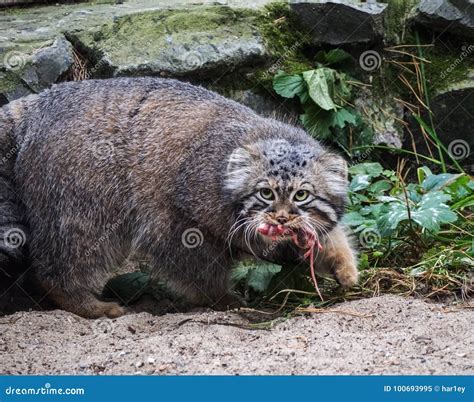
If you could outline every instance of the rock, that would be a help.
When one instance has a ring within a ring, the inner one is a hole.
[[[9,13],[0,11],[0,104],[24,95],[44,89],[56,81],[73,63],[72,43],[87,59],[87,73],[81,78],[139,75],[186,76],[206,77],[223,76],[237,69],[251,67],[271,59],[260,24],[261,9],[250,8],[204,5],[191,4],[193,0],[185,0],[180,4],[163,0],[155,1],[137,0],[114,4],[94,4],[88,3],[19,9]]]
[[[40,49],[33,54],[31,58],[31,64],[23,73],[23,79],[27,86],[37,92],[48,87],[64,74],[68,72],[74,61],[72,45],[68,41],[63,38],[57,38],[51,46]]]
[[[430,28],[443,32],[447,32],[472,38],[474,38],[474,9],[472,0],[422,0],[418,7],[414,20]]]
[[[219,69],[226,73],[243,66],[253,65],[262,62],[269,56],[262,36],[255,26],[256,12],[248,10],[236,10],[226,7],[200,7],[195,9],[177,10],[154,10],[117,17],[94,29],[68,32],[76,46],[92,56],[97,55],[93,69],[93,75],[100,75],[103,70],[113,76],[153,74],[168,76],[178,76],[189,75],[210,76]]]
[[[355,0],[335,1],[304,1],[296,0],[291,3],[291,8],[299,19],[304,28],[309,31],[313,42],[318,45],[320,44],[341,45],[353,43],[368,43],[380,40],[383,36],[383,15],[387,5],[373,2],[361,3]]]
[[[279,117],[288,120],[292,120],[296,121],[299,115],[296,113],[294,101],[287,99],[276,98],[269,94],[258,93],[252,90],[234,90],[223,94],[223,95],[236,101],[254,110],[258,114],[265,117]],[[218,87],[213,89],[218,91]]]
[[[30,54],[14,50],[8,51],[3,54],[3,71],[0,71],[0,105],[20,97],[34,92],[38,92],[48,87],[54,83],[70,69],[74,62],[72,45],[66,40],[60,37],[54,40],[50,46],[43,47],[36,49]]]
[[[457,161],[460,165],[465,167],[470,173],[474,172],[474,137],[472,134],[472,112],[474,109],[474,70],[466,79],[437,92],[430,100],[430,105],[433,112],[433,119],[436,132],[448,151]],[[416,121],[410,120],[410,128],[413,133],[418,152],[424,154],[428,154],[423,136]],[[422,116],[425,121],[429,123],[429,116],[425,112]],[[445,158],[447,163],[452,165],[453,163],[449,158]],[[406,147],[410,147],[408,143]],[[435,157],[438,153],[434,153]]]
[[[366,89],[362,89],[354,101],[354,104],[371,128],[374,134],[374,144],[384,144],[392,147],[401,148],[403,143],[403,125],[401,122],[403,119],[403,107],[388,97],[382,98],[373,96],[370,91]]]

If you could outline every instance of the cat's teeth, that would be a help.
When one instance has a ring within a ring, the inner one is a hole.
[[[259,233],[263,235],[272,237],[275,236],[279,236],[285,234],[288,230],[282,225],[275,225],[267,223],[263,223],[259,225],[257,229]]]
[[[270,227],[271,226],[267,223],[262,223],[257,227],[258,232],[264,235],[268,235]]]

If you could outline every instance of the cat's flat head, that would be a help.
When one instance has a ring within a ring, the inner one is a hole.
[[[263,224],[277,225],[281,227],[312,232],[318,237],[323,237],[337,224],[343,214],[347,193],[347,165],[343,158],[307,143],[292,143],[284,139],[264,140],[235,149],[228,161],[225,187],[238,209],[239,219],[246,222],[243,227],[248,226],[250,232],[256,231]]]

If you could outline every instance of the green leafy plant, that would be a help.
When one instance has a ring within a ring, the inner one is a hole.
[[[319,139],[330,139],[334,141],[350,155],[350,145],[369,144],[373,138],[373,133],[365,124],[359,112],[351,105],[350,101],[353,95],[353,87],[359,83],[354,80],[347,74],[328,66],[341,65],[352,57],[342,49],[333,49],[328,52],[320,51],[315,58],[317,67],[312,70],[304,71],[298,74],[286,74],[280,71],[273,79],[273,89],[281,96],[287,98],[299,97],[304,113],[299,117],[302,123],[309,133]],[[345,131],[356,128],[359,135],[354,138]]]
[[[262,292],[267,290],[273,277],[282,270],[282,266],[270,263],[257,263],[251,260],[239,262],[232,272],[231,279],[235,282],[243,280],[244,282],[244,291],[247,295],[249,291]]]
[[[344,217],[343,222],[352,228],[359,237],[360,242],[367,255],[362,261],[365,266],[383,265],[401,267],[419,267],[425,263],[423,255],[435,248],[445,247],[458,252],[453,254],[451,262],[445,261],[445,266],[474,265],[472,258],[472,207],[474,203],[474,181],[466,174],[434,174],[426,167],[419,168],[417,172],[418,182],[406,184],[400,175],[393,171],[384,169],[379,163],[365,163],[353,166],[349,169],[352,179],[350,185],[350,202],[349,211]]]

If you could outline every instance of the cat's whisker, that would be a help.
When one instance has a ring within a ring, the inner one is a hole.
[[[248,248],[250,250],[251,254],[257,257],[257,255],[254,251],[250,244],[250,240],[249,236],[252,225],[252,222],[250,222],[246,227],[244,233],[244,238],[245,244]]]
[[[250,218],[243,217],[245,218],[236,221],[231,227],[229,231],[229,233],[226,239],[226,243],[227,241],[231,246],[231,242],[236,233],[245,225],[249,222]]]
[[[335,249],[335,245],[333,240],[329,233],[328,229],[317,220],[315,218],[308,216],[307,218],[309,222],[313,224],[317,229],[321,231],[325,239],[326,239],[330,242],[330,246]]]

